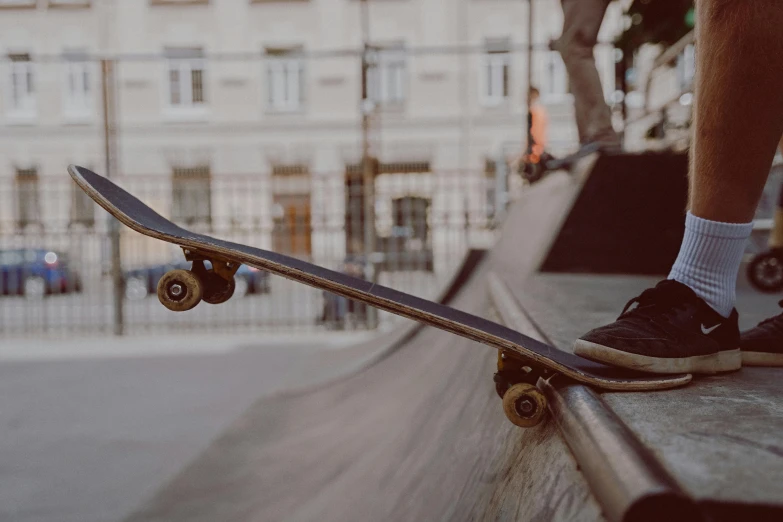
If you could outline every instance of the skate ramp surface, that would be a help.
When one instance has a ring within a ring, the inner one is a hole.
[[[507,422],[492,382],[497,351],[433,328],[422,328],[398,349],[370,367],[323,388],[303,393],[262,399],[255,404],[191,464],[126,520],[130,522],[270,521],[463,520],[602,520],[600,510],[552,422],[533,429],[523,431]],[[458,308],[485,316],[489,309],[485,281],[486,270],[512,270],[508,275],[522,278],[535,267],[548,246],[547,230],[560,220],[576,189],[569,178],[557,175],[544,180],[511,209],[499,247],[476,270],[451,303]]]
[[[575,201],[568,211],[568,216],[558,233],[541,267],[544,272],[571,273],[657,275],[667,274],[678,252],[683,234],[688,182],[688,159],[686,153],[660,152],[630,153],[597,156]]]

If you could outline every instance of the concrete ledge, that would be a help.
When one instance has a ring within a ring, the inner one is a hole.
[[[651,520],[692,521],[701,520],[701,515],[695,504],[661,465],[595,392],[586,386],[555,377],[555,385],[540,378],[538,386],[547,397],[549,410],[565,441],[572,452],[597,500],[609,520],[626,522]],[[491,305],[504,324],[541,341],[549,342],[545,335],[528,316],[500,277],[491,271],[487,276]]]
[[[650,449],[683,489],[712,520],[783,520],[783,404],[779,399],[783,394],[783,382],[779,368],[744,368],[739,372],[695,378],[690,385],[675,390],[632,393],[602,393],[601,398],[645,446]],[[628,298],[654,285],[657,279],[636,277],[538,274],[522,282],[503,272],[502,275],[525,311],[559,348],[568,350],[574,338],[593,328],[613,321]],[[777,312],[779,296],[752,291],[741,272],[737,289],[737,307],[740,312],[740,329],[747,329]],[[757,510],[777,511],[774,517],[755,517]],[[731,518],[730,512],[747,514]]]

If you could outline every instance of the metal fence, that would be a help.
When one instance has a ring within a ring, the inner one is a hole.
[[[116,226],[64,173],[71,162],[105,174],[160,212],[188,229],[284,253],[433,299],[444,286],[471,244],[490,242],[507,198],[507,161],[519,155],[525,138],[527,81],[531,73],[551,111],[551,148],[563,152],[575,144],[571,102],[560,56],[539,41],[533,48],[503,40],[476,46],[419,48],[393,46],[306,53],[298,49],[266,49],[262,54],[206,55],[199,49],[167,49],[160,54],[103,56],[74,53],[55,56],[15,54],[0,59],[0,69],[11,74],[13,88],[2,109],[9,125],[0,126],[0,336],[19,336],[73,333],[133,333],[204,329],[215,330],[364,328],[376,326],[376,318],[366,308],[283,279],[244,268],[239,272],[236,296],[218,307],[202,304],[186,314],[167,313],[155,299],[156,282],[165,270],[184,264],[178,249]],[[614,87],[612,51],[603,46],[598,58],[602,73]]]
[[[376,178],[376,210],[377,253],[368,261],[357,242],[364,228],[360,212],[351,209],[360,198],[361,187],[343,173],[285,173],[266,180],[254,176],[193,171],[161,176],[118,176],[116,181],[155,209],[191,229],[233,241],[282,252],[361,277],[370,277],[375,269],[378,282],[430,298],[442,288],[459,263],[469,244],[491,234],[492,216],[480,212],[491,208],[495,180],[457,172],[380,173]],[[162,309],[155,296],[157,280],[167,269],[187,265],[178,247],[120,228],[122,295],[116,297],[111,276],[110,216],[91,201],[66,175],[38,177],[35,188],[29,179],[1,189],[0,198],[35,207],[49,218],[44,222],[31,218],[30,211],[0,223],[0,333],[5,336],[74,333],[109,333],[113,331],[115,302],[121,300],[124,333],[208,329],[212,331],[282,328],[364,328],[369,325],[366,308],[300,284],[245,267],[238,272],[235,296],[223,305],[212,306],[203,303],[190,312],[175,314]],[[484,193],[488,207],[471,209],[466,194]]]

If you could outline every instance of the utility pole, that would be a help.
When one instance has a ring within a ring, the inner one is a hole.
[[[374,65],[376,54],[369,42],[370,22],[368,0],[361,0],[362,54],[362,96],[361,105],[362,127],[362,172],[363,204],[363,246],[365,261],[365,268],[370,270],[369,279],[373,282],[377,282],[377,271],[374,263],[376,238],[375,225],[375,176],[376,162],[371,154],[370,134],[375,101],[371,99],[368,81],[370,67]],[[377,310],[372,307],[367,307],[367,327],[371,329],[377,327]],[[372,52],[373,61],[369,60]]]
[[[528,10],[528,23],[527,34],[528,38],[527,55],[527,90],[526,101],[527,105],[525,113],[527,115],[525,119],[526,123],[527,148],[531,148],[532,140],[531,130],[532,126],[532,116],[530,112],[531,101],[530,88],[532,87],[533,73],[533,62],[534,40],[534,0],[528,0],[529,9]]]
[[[471,79],[469,75],[470,51],[459,52],[459,71],[458,76],[459,80],[458,84],[460,105],[460,124],[461,130],[458,144],[459,148],[459,169],[468,169],[470,159],[469,149],[470,145],[470,119],[471,115],[469,86]],[[468,3],[472,0],[460,0],[456,13],[457,19],[456,46],[469,46],[468,12]]]
[[[101,63],[104,139],[105,176],[112,179],[116,173],[116,155],[117,151],[116,134],[116,103],[115,94],[116,90],[114,70],[115,62],[111,59],[102,58]],[[113,333],[118,336],[123,335],[124,325],[123,301],[124,287],[121,269],[120,234],[119,223],[117,219],[110,217],[108,222],[111,257],[111,270],[113,305]]]

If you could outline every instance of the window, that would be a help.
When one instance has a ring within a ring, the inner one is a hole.
[[[266,63],[268,106],[270,110],[283,112],[300,110],[304,100],[304,63],[301,57],[297,56],[301,51],[300,49],[266,49],[267,58]]]
[[[20,117],[34,117],[36,112],[36,106],[34,86],[34,75],[33,64],[28,53],[22,54],[9,54],[8,56],[10,63],[10,86],[9,91],[10,95],[9,112],[11,116]]]
[[[405,197],[392,199],[394,224],[393,235],[400,237],[412,238],[423,241],[428,239],[428,223],[427,219],[430,203],[429,199],[419,197],[407,196]]]
[[[434,267],[433,263],[432,250],[429,244],[429,212],[431,201],[427,198],[411,196],[391,199],[392,207],[393,227],[389,236],[377,238],[380,250],[386,253],[385,257],[378,269],[386,272],[407,271],[432,271]]]
[[[93,67],[84,54],[72,53],[64,54],[65,62],[65,83],[64,112],[66,117],[70,119],[81,119],[88,118],[93,113],[92,96],[92,83]]]
[[[16,172],[17,208],[17,225],[21,230],[30,225],[40,224],[40,208],[38,186],[38,174],[36,168],[27,168],[23,169],[17,168]]]
[[[273,238],[274,251],[302,257],[308,257],[312,254],[311,233],[311,211],[309,194],[273,194],[275,208]]]
[[[198,166],[189,168],[173,168],[172,185],[172,214],[174,221],[190,225],[195,224],[211,225],[211,176],[209,166]]]
[[[311,178],[309,171],[309,165],[305,163],[278,163],[272,165],[273,212],[272,212],[274,227],[272,233],[273,247],[274,251],[281,252],[296,256],[307,258],[312,255]]]
[[[95,220],[95,205],[91,198],[76,184],[72,182],[71,187],[71,204],[70,221],[72,225],[76,224],[88,227],[94,226]]]
[[[168,89],[167,99],[169,107],[180,109],[196,108],[203,107],[205,102],[204,70],[205,66],[202,50],[197,48],[181,49],[166,49],[166,55],[168,59],[167,67]]]
[[[209,4],[209,0],[150,0],[150,5],[188,5]]]
[[[381,48],[377,47],[372,49],[368,52],[367,89],[368,98],[377,104],[383,106],[398,106],[403,104],[405,100],[405,86],[406,60],[404,48],[400,44],[392,47]]]
[[[37,0],[0,0],[0,8],[9,7],[22,7],[35,8]]]
[[[48,0],[49,7],[90,7],[91,3],[91,0]]]
[[[510,45],[507,39],[501,40],[488,40],[485,46],[485,52],[482,59],[480,82],[481,101],[485,106],[496,106],[501,104],[509,98],[510,55],[509,51]]]
[[[556,51],[549,51],[544,53],[542,67],[539,73],[541,94],[543,99],[561,99],[569,93],[569,87],[568,76],[560,53]]]

